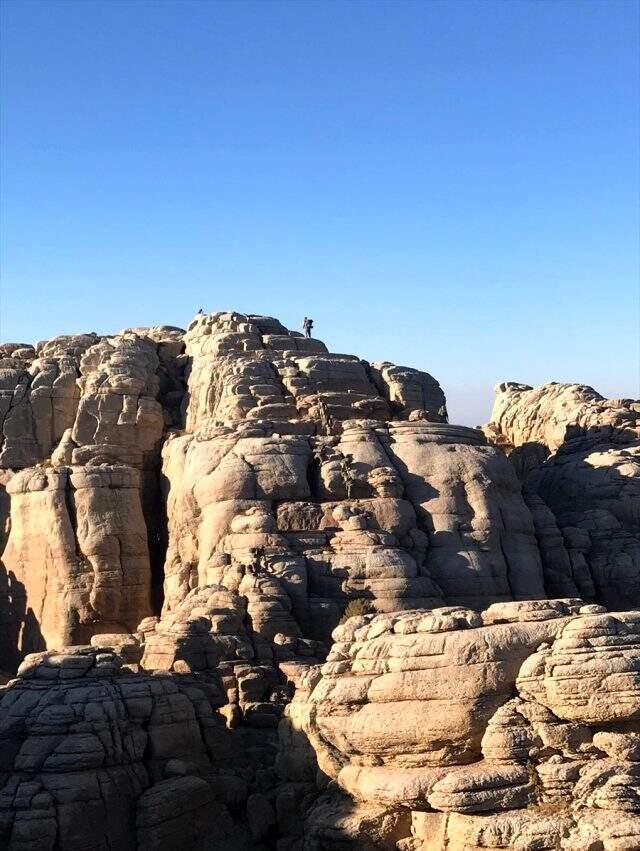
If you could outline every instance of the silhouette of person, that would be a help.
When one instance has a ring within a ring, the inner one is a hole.
[[[311,338],[311,333],[313,326],[313,320],[305,316],[302,325],[304,333],[306,338]]]

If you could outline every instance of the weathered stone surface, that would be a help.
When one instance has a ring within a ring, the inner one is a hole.
[[[226,851],[251,848],[246,830],[232,816],[219,792],[221,785],[233,786],[239,779],[229,762],[229,747],[224,745],[224,720],[215,710],[224,697],[219,687],[218,702],[213,698],[211,684],[185,675],[131,675],[118,655],[101,647],[85,647],[30,655],[20,666],[18,677],[0,692],[0,752],[2,756],[0,803],[0,846],[12,849],[202,849],[214,847]],[[235,756],[238,770],[246,763],[240,752]],[[243,806],[247,787],[237,803]]]
[[[170,612],[193,588],[214,582],[246,596],[254,627],[267,641],[279,633],[326,640],[349,600],[366,597],[379,612],[452,602],[481,607],[494,601],[544,597],[541,567],[531,519],[510,466],[478,431],[447,424],[442,391],[429,375],[387,364],[371,367],[355,358],[327,353],[321,343],[287,332],[273,319],[232,314],[198,316],[186,335],[186,352],[190,359],[186,433],[168,437],[163,450],[163,470],[168,482],[169,547],[165,564],[165,611]]]
[[[556,452],[576,428],[582,430],[596,429],[617,432],[630,429],[635,430],[640,428],[640,403],[633,400],[613,400],[604,398],[591,387],[576,384],[548,383],[537,388],[512,382],[505,382],[496,386],[496,395],[490,423],[516,447],[531,443],[541,444],[549,452]]]
[[[45,640],[51,647],[86,642],[95,631],[132,632],[142,617],[150,613],[150,573],[147,534],[141,503],[141,473],[132,467],[91,467],[28,468],[15,473],[7,488],[11,498],[11,531],[3,557],[4,564],[22,587],[24,616],[34,620],[34,636],[23,635],[22,651],[28,652],[39,649],[38,643]]]
[[[318,801],[307,817],[306,848],[338,848],[347,837],[357,847],[358,830],[372,809],[380,822],[412,809],[412,823],[395,841],[403,851],[422,849],[518,848],[523,849],[636,848],[640,839],[640,614],[636,613],[595,613],[575,600],[499,604],[481,614],[454,608],[352,618],[334,631],[335,642],[326,663],[290,705],[281,728],[283,746],[290,754],[279,766],[288,776],[315,770],[301,740],[296,753],[296,730],[305,731],[321,771],[341,787]]]
[[[479,815],[424,813],[412,813],[411,837],[401,840],[396,847],[401,851],[479,851],[483,849],[515,849],[519,851],[537,851],[542,848],[561,851],[635,851],[640,840],[640,818],[636,815],[621,813],[611,813],[591,809],[575,814],[538,808],[530,808],[492,815]]]
[[[409,811],[400,809],[390,810],[380,805],[355,803],[349,798],[333,794],[320,797],[306,821],[304,836],[304,851],[320,851],[343,848],[367,851],[395,851],[398,841],[407,836],[410,829],[411,815]]]
[[[130,631],[158,605],[161,570],[164,574],[164,610],[170,612],[194,588],[214,583],[246,596],[254,631],[268,642],[278,635],[326,640],[350,599],[368,598],[379,612],[454,603],[481,607],[495,601],[544,596],[541,567],[531,519],[509,465],[478,431],[447,424],[445,398],[435,379],[424,373],[386,363],[371,366],[351,355],[329,354],[322,343],[288,331],[274,318],[229,313],[197,316],[186,334],[172,327],[127,329],[114,337],[83,335],[4,351],[13,368],[7,386],[24,395],[25,427],[15,439],[8,433],[5,465],[22,468],[9,485],[11,525],[3,563],[19,599],[13,630],[20,644],[8,655],[88,640],[95,632]],[[66,366],[64,413],[55,427],[33,407],[40,385],[30,377],[44,357]],[[168,487],[168,529],[164,526],[159,464]],[[50,435],[49,444],[30,438],[37,433]],[[175,432],[183,415],[186,430]],[[16,364],[28,377],[14,376]]]
[[[0,846],[10,848],[257,851],[517,849],[634,849],[640,846],[640,614],[621,610],[639,605],[639,404],[602,399],[591,387],[502,385],[491,424],[482,431],[449,424],[444,395],[435,378],[417,370],[335,353],[264,315],[199,314],[185,332],[175,327],[129,328],[114,336],[81,335],[0,347],[0,625],[4,629],[0,666],[13,674],[25,653],[32,651],[0,696]]]
[[[568,600],[544,618],[516,612],[520,604],[503,604],[522,617],[515,623],[490,623],[484,626],[481,617],[470,609],[450,608],[354,618],[333,631],[335,642],[322,670],[322,678],[311,693],[309,700],[314,704],[312,742],[320,742],[319,767],[342,783],[346,790],[356,795],[361,783],[384,785],[387,803],[405,799],[409,789],[415,786],[419,799],[427,795],[425,789],[447,775],[438,770],[444,766],[464,765],[481,759],[481,740],[491,716],[511,697],[520,667],[542,643],[551,641],[579,604]],[[375,797],[369,789],[364,797]]]
[[[11,344],[0,347],[0,468],[20,468],[32,465],[49,457],[66,430],[73,426],[81,393],[77,383],[80,372],[80,361],[85,351],[98,343],[99,338],[94,334],[59,337],[38,346],[38,353],[31,347],[19,347],[10,352]]]
[[[637,608],[640,604],[640,401],[605,399],[591,388],[580,385],[550,384],[533,389],[525,385],[508,383],[499,385],[491,422],[484,432],[508,452],[522,478],[524,495],[533,516],[544,568],[547,593],[577,595],[612,608]]]
[[[539,650],[528,659],[520,672],[518,686],[521,695],[536,700],[552,711],[558,719],[597,726],[607,722],[634,722],[640,730],[640,614],[636,612],[586,615],[569,622],[560,632],[552,645]]]
[[[3,618],[12,637],[0,655],[0,666],[14,667],[25,652],[87,641],[94,632],[132,631],[141,618],[151,613],[163,557],[159,457],[165,423],[174,425],[183,394],[181,376],[182,331],[165,327],[124,332],[114,337],[99,338],[94,334],[56,338],[25,354],[23,348],[0,352],[5,358],[0,367],[0,463],[7,500],[0,507],[7,530],[0,547],[0,580],[11,589],[11,603]]]

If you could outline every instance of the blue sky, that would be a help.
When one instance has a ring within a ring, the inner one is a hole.
[[[331,349],[415,366],[435,374],[448,394],[451,419],[471,425],[488,420],[496,381],[508,379],[534,384],[549,380],[588,382],[609,396],[639,395],[639,4],[633,0],[546,2],[338,2],[226,2],[5,0],[2,6],[2,273],[0,339],[28,342],[75,330],[115,331],[127,325],[186,324],[199,307],[269,313],[295,328],[307,313]]]

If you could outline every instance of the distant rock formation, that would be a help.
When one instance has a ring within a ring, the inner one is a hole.
[[[271,316],[199,313],[186,331],[170,326],[127,329],[114,336],[77,335],[29,345],[0,344],[0,668],[10,680],[0,692],[0,849],[58,851],[133,849],[165,851],[339,851],[466,851],[483,848],[620,850],[640,847],[640,613],[640,580],[640,404],[609,400],[579,385],[501,385],[491,423],[482,430],[449,424],[443,390],[427,372],[328,352],[324,343],[290,331]]]
[[[537,442],[548,453],[556,452],[573,436],[593,429],[611,438],[628,430],[635,431],[636,440],[640,426],[640,401],[606,399],[587,385],[551,383],[536,388],[507,381],[496,386],[496,395],[490,423],[516,447]]]
[[[534,518],[545,574],[546,589],[551,596],[574,595],[601,603],[610,608],[640,608],[640,402],[629,400],[607,400],[589,387],[580,385],[550,384],[534,389],[524,385],[507,383],[499,385],[491,422],[485,429],[488,438],[507,451],[523,481],[523,493]]]

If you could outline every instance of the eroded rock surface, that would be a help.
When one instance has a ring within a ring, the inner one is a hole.
[[[94,632],[132,631],[142,617],[149,615],[161,583],[164,526],[160,484],[160,450],[166,427],[177,423],[183,394],[184,348],[181,329],[161,328],[127,330],[116,336],[100,338],[93,334],[54,338],[33,348],[5,346],[0,353],[0,465],[4,470],[3,493],[6,531],[0,573],[10,592],[10,604],[2,617],[15,640],[4,645],[0,667],[13,667],[25,652],[87,641]]]
[[[335,645],[307,693],[301,690],[291,705],[281,734],[290,758],[283,769],[303,777],[319,769],[340,787],[318,801],[308,817],[307,849],[338,847],[337,836],[357,847],[359,824],[376,815],[378,825],[410,809],[412,818],[404,837],[387,846],[382,838],[376,847],[411,849],[527,848],[638,848],[640,836],[640,612],[606,614],[572,599],[541,602],[496,604],[481,614],[468,609],[448,608],[353,618],[334,631]],[[305,732],[316,755],[292,747],[294,730]],[[335,824],[326,815],[333,808]]]
[[[241,851],[467,851],[498,848],[616,851],[640,848],[640,614],[640,607],[638,426],[640,408],[635,402],[603,400],[591,387],[502,385],[491,424],[482,431],[449,424],[443,390],[429,374],[384,362],[371,364],[290,331],[271,316],[199,313],[186,332],[174,327],[129,328],[114,336],[86,334],[0,349],[0,671],[19,675],[0,691],[0,847],[60,851],[131,849]]]
[[[624,400],[606,399],[590,386],[574,384],[550,383],[537,388],[512,382],[505,382],[496,386],[496,397],[490,422],[516,447],[531,443],[538,443],[551,452],[557,451],[572,433],[581,430],[596,429],[609,432],[611,437],[629,429],[640,429],[640,402],[628,399]]]
[[[163,471],[168,481],[169,547],[165,564],[165,611],[169,612],[195,587],[214,582],[246,596],[254,626],[267,641],[277,634],[327,639],[349,600],[366,597],[379,612],[452,602],[481,606],[494,601],[543,596],[542,574],[531,519],[509,465],[479,431],[446,424],[443,392],[429,375],[387,364],[371,366],[351,356],[328,354],[322,343],[288,332],[273,319],[235,314],[199,316],[186,333],[186,354],[191,360],[185,434],[171,435],[163,448]]]
[[[229,810],[243,807],[249,790],[241,775],[246,762],[240,749],[232,752],[222,716],[215,709],[224,702],[223,688],[210,680],[200,683],[190,675],[136,675],[124,668],[121,657],[107,648],[80,647],[29,656],[21,665],[18,676],[0,694],[0,750],[4,780],[0,797],[0,846],[12,849],[105,849],[149,849],[168,848],[203,849],[212,847],[208,838],[215,834],[215,848],[230,851],[252,848],[247,829]]]
[[[592,389],[581,385],[549,384],[536,388],[508,383],[499,385],[491,422],[485,432],[508,452],[523,481],[523,493],[533,515],[545,572],[546,591],[551,595],[575,594],[613,608],[640,607],[640,403],[632,400],[607,400]]]

